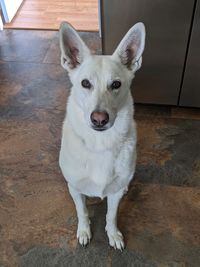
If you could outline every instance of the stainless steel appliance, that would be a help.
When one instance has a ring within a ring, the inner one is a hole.
[[[190,39],[188,52],[186,60],[186,66],[184,74],[183,85],[180,96],[180,100],[179,104],[182,106],[187,106],[200,107],[200,1],[198,1],[197,4],[194,15],[194,21],[191,33],[191,39]]]
[[[132,85],[133,94],[135,102],[144,103],[178,105],[180,100],[180,105],[200,106],[200,94],[196,86],[197,81],[200,86],[200,77],[189,88],[188,84],[191,76],[195,78],[198,73],[194,74],[194,69],[192,66],[196,65],[196,72],[200,66],[199,57],[196,59],[197,48],[200,44],[200,34],[197,34],[197,26],[195,26],[192,34],[191,47],[188,54],[187,54],[190,38],[190,34],[193,23],[193,17],[196,5],[196,0],[179,0],[175,1],[171,0],[156,0],[152,1],[144,0],[101,0],[101,25],[103,53],[108,54],[112,53],[123,36],[132,25],[139,21],[145,22],[147,33],[146,46],[143,58],[143,65],[141,70],[137,73]],[[198,92],[198,101],[193,105],[191,97],[191,103],[188,102],[188,91],[193,90],[195,97]],[[196,20],[195,24],[200,26],[200,13],[198,10],[199,16]],[[189,58],[185,70],[186,56],[192,57],[190,61]],[[180,90],[183,82],[183,96]],[[197,41],[199,43],[192,44]],[[183,100],[187,97],[187,101]]]

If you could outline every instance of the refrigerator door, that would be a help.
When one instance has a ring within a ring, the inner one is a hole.
[[[197,2],[197,7],[195,13],[193,26],[191,36],[186,65],[185,73],[184,77],[182,91],[181,89],[180,104],[181,106],[185,106],[200,107],[200,1]]]
[[[132,86],[135,102],[143,103],[168,104],[177,105],[185,57],[193,10],[195,1],[181,0],[157,0],[153,1],[145,0],[108,0],[110,1],[102,0],[101,5],[102,39],[103,52],[110,55],[114,50],[123,36],[128,30],[132,26],[137,22],[141,21],[145,23],[147,33],[146,38],[146,45],[143,57],[143,65],[136,75]]]

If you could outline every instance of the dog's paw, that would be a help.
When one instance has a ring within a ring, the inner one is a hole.
[[[115,247],[113,248],[118,249],[122,251],[124,248],[125,247],[122,233],[116,228],[116,229],[112,230],[106,229],[107,233],[107,234],[109,241],[110,246]]]
[[[85,246],[90,242],[91,236],[91,232],[89,224],[87,227],[78,227],[77,234],[77,238],[80,244],[80,245]]]

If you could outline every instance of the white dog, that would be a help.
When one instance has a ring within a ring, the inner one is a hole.
[[[109,244],[114,248],[123,249],[124,245],[123,237],[117,226],[117,213],[119,202],[123,195],[127,190],[128,186],[134,175],[136,160],[136,127],[133,118],[133,102],[130,91],[130,85],[136,71],[140,68],[142,61],[142,55],[145,43],[145,28],[143,23],[137,23],[130,29],[121,42],[112,56],[102,56],[92,55],[88,48],[71,25],[65,22],[61,24],[60,31],[61,64],[68,72],[73,85],[67,106],[67,115],[64,121],[62,136],[62,141],[59,161],[62,172],[68,184],[69,190],[76,206],[78,221],[77,237],[80,244],[85,245],[90,241],[91,237],[90,223],[85,202],[85,196],[93,196],[102,198],[107,197],[106,229],[109,240]]]

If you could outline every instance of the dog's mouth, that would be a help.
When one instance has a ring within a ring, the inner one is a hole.
[[[110,123],[110,122],[104,126],[99,126],[91,125],[90,123],[90,127],[94,130],[100,132],[102,132],[110,129],[113,125],[113,123]]]
[[[98,131],[104,131],[108,129],[107,127],[92,127],[93,130]]]

